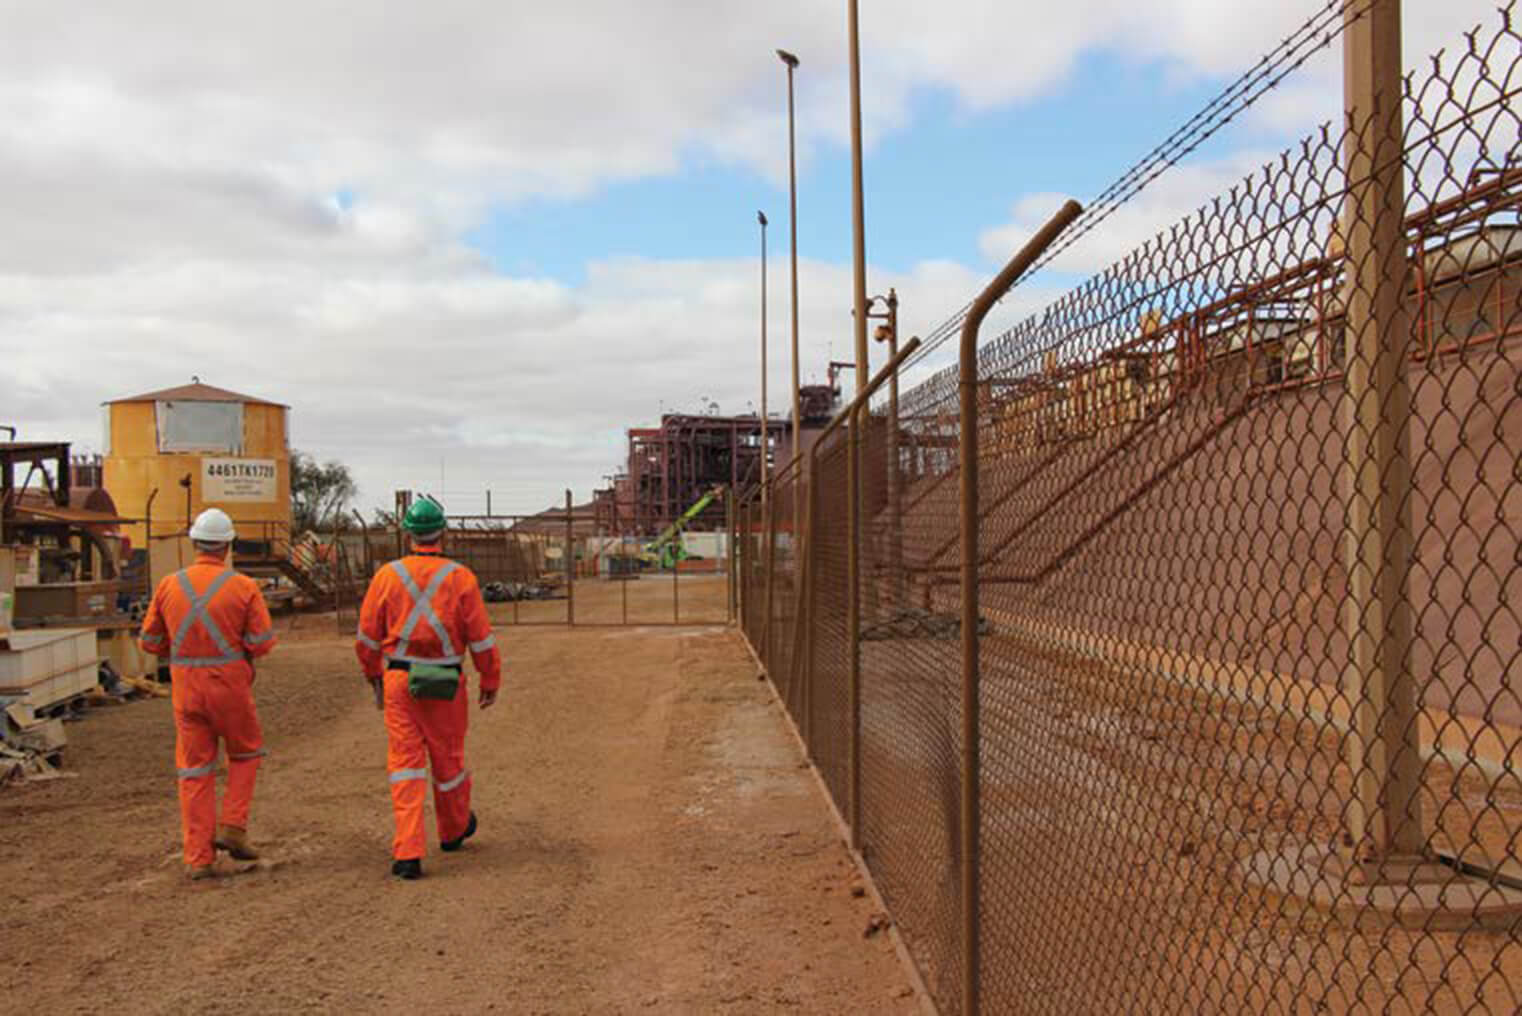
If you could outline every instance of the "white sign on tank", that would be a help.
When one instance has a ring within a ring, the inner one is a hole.
[[[208,503],[225,502],[263,503],[275,501],[277,496],[277,472],[275,459],[202,458],[201,500]]]

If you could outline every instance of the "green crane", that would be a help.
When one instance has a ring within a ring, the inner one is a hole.
[[[723,486],[716,486],[705,494],[651,542],[645,545],[641,558],[649,564],[658,564],[662,567],[674,568],[679,561],[688,557],[684,547],[677,538],[686,526],[714,501],[724,495]]]

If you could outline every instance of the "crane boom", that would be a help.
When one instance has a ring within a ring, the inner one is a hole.
[[[646,551],[653,554],[658,553],[685,528],[688,523],[705,509],[724,492],[722,487],[716,487],[706,493],[677,519],[670,524],[659,536],[646,547]]]

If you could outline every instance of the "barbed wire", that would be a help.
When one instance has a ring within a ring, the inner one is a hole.
[[[1245,72],[1091,201],[1074,224],[1028,269],[1011,290],[1027,281],[1134,198],[1161,175],[1199,147],[1315,55],[1328,47],[1342,34],[1348,21],[1348,0],[1330,0]],[[904,370],[925,360],[960,330],[974,301],[970,300],[926,336],[919,350],[904,364]],[[1353,10],[1352,18],[1363,17],[1373,0],[1365,0]]]

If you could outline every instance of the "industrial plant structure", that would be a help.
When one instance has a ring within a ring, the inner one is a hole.
[[[610,478],[611,486],[594,492],[597,526],[604,532],[651,537],[666,529],[715,486],[743,493],[761,483],[763,455],[769,455],[772,469],[783,467],[793,457],[791,418],[769,418],[764,429],[756,413],[737,416],[664,414],[658,427],[628,429],[628,458],[623,470]],[[804,452],[829,420],[839,398],[838,389],[831,385],[812,385],[800,387],[801,420],[800,443]],[[715,500],[687,524],[697,531],[722,529],[725,524],[725,504]]]

